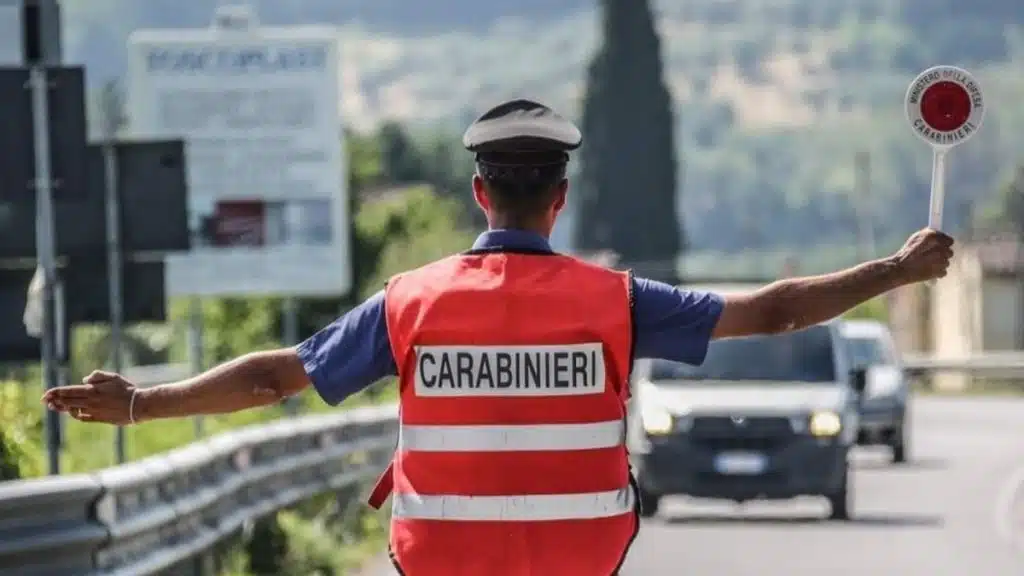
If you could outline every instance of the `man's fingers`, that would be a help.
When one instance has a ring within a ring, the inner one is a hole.
[[[56,404],[72,410],[77,409],[87,409],[96,406],[96,398],[86,397],[88,398],[74,398],[62,399],[54,403]]]
[[[117,373],[95,370],[82,380],[83,384],[93,384],[111,380],[118,378]]]
[[[937,240],[935,242],[931,242],[924,245],[922,251],[924,253],[937,253],[943,256],[947,256],[952,257],[953,251],[952,243],[947,243]]]
[[[61,401],[69,399],[89,398],[93,396],[97,393],[95,387],[91,385],[72,385],[52,389],[48,391],[44,398],[51,400],[57,400]]]
[[[98,392],[93,385],[77,385],[75,386],[68,386],[52,389],[45,394],[42,399],[45,404],[53,410],[64,411],[93,407],[100,397]]]
[[[953,237],[948,234],[938,230],[928,229],[928,235],[930,236],[930,240],[940,245],[947,247],[953,245],[955,241],[954,241]]]

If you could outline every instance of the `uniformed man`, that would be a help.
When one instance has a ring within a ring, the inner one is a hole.
[[[332,406],[386,376],[399,376],[402,429],[395,460],[376,491],[374,505],[393,492],[391,548],[397,569],[409,576],[595,576],[616,574],[638,529],[636,500],[622,436],[629,374],[634,357],[652,357],[699,365],[712,339],[798,330],[835,317],[858,304],[897,287],[944,276],[952,254],[952,238],[936,230],[920,230],[894,255],[828,275],[783,279],[740,297],[694,292],[589,264],[552,252],[547,239],[566,201],[568,153],[582,144],[578,128],[543,105],[519,99],[493,108],[469,127],[463,142],[477,157],[471,190],[490,227],[468,251],[394,277],[384,289],[296,347],[252,353],[183,382],[140,389],[117,374],[95,371],[79,385],[48,391],[42,401],[83,421],[125,425],[150,420],[232,412],[272,404],[312,386]]]

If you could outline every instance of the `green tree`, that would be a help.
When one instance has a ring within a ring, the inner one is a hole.
[[[455,199],[462,207],[460,224],[472,227],[484,227],[486,222],[482,214],[477,210],[469,190],[469,176],[474,172],[473,157],[461,147],[461,137],[443,129],[412,133],[396,123],[386,123],[380,127],[374,139],[380,159],[380,182],[391,184],[429,184],[437,195]]]
[[[388,278],[395,274],[466,249],[471,245],[473,236],[470,231],[460,226],[461,206],[456,200],[440,197],[427,186],[418,186],[403,191],[400,195],[366,205],[360,215],[361,232],[366,234],[386,235],[388,240],[380,252],[375,274],[363,288],[362,296],[366,297],[381,289]]]
[[[461,223],[472,228],[486,228],[486,217],[477,207],[470,191],[470,177],[475,169],[473,155],[465,151],[461,144],[461,137],[447,132],[438,132],[425,139],[420,145],[425,158],[426,174],[424,181],[433,186],[436,193],[444,197],[454,199],[461,207]]]
[[[662,76],[661,48],[648,0],[603,0],[604,42],[589,67],[582,126],[585,137],[582,153],[581,201],[578,223],[575,227],[575,248],[586,251],[611,250],[619,254],[622,262],[635,267],[639,272],[672,282],[676,280],[675,262],[682,248],[680,225],[677,219],[677,171],[671,98]]]
[[[427,170],[424,157],[404,129],[397,123],[390,122],[381,126],[378,133],[382,166],[385,173],[394,183],[408,183],[420,181],[427,175]]]

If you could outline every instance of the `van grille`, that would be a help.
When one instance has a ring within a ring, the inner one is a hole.
[[[764,416],[735,417],[731,416],[700,416],[695,418],[690,433],[692,441],[711,450],[718,451],[730,450],[743,451],[769,451],[785,444],[795,436],[788,417]]]

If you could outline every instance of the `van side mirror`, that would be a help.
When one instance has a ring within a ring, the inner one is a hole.
[[[854,391],[859,395],[863,395],[867,387],[867,369],[863,368],[858,368],[851,371],[850,376],[851,385]]]

